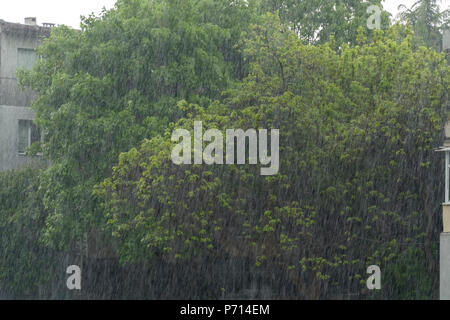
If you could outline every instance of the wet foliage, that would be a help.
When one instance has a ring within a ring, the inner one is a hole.
[[[443,142],[443,126],[448,116],[450,69],[444,54],[414,44],[414,32],[400,25],[368,33],[357,23],[350,45],[339,35],[324,34],[322,44],[306,43],[280,13],[265,13],[264,5],[257,1],[161,1],[119,0],[116,9],[85,19],[81,33],[59,26],[38,50],[42,58],[32,72],[21,73],[21,85],[32,87],[40,96],[32,105],[44,135],[43,151],[52,166],[0,174],[0,217],[1,239],[0,286],[11,297],[160,299],[179,298],[398,299],[436,298],[438,293],[438,244],[443,176],[442,157],[433,150]],[[260,176],[260,165],[173,165],[171,131],[179,127],[192,130],[194,121],[202,121],[204,128],[280,129],[280,172],[274,176]],[[83,291],[71,294],[64,291],[66,266],[79,263],[83,270]],[[377,264],[383,272],[383,290],[373,294],[366,289],[366,267]]]

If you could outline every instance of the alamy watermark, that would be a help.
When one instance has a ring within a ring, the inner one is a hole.
[[[371,30],[377,29],[381,29],[381,13],[382,11],[380,7],[376,5],[372,5],[367,8],[367,13],[370,14],[370,15],[367,21],[367,28]]]
[[[380,290],[381,288],[381,270],[379,266],[375,265],[370,265],[367,270],[367,274],[371,274],[371,276],[367,279],[366,284],[368,289],[371,290]]]
[[[194,162],[192,162],[192,144],[191,133],[185,129],[175,129],[172,135],[172,142],[180,142],[174,146],[171,154],[173,163],[178,165],[185,164],[203,164],[211,165],[216,164],[221,165],[225,164],[230,165],[235,164],[242,165],[247,163],[253,165],[259,164],[269,167],[261,168],[261,175],[265,176],[276,175],[279,171],[279,129],[274,129],[270,130],[270,146],[271,152],[269,157],[268,152],[268,129],[249,129],[245,132],[241,129],[227,129],[225,146],[226,154],[224,159],[224,135],[219,129],[209,129],[203,135],[203,126],[201,121],[194,121],[194,134],[193,145]],[[207,145],[203,151],[203,142],[211,142]]]
[[[70,275],[67,280],[66,283],[68,289],[71,290],[81,290],[81,269],[79,266],[75,265],[71,265],[66,269],[66,273]]]

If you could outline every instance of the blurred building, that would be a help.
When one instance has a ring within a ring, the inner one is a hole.
[[[18,168],[38,159],[25,156],[25,149],[35,142],[40,140],[40,132],[32,121],[36,115],[29,107],[36,95],[29,89],[23,90],[19,88],[16,75],[17,70],[21,69],[30,70],[37,59],[35,50],[40,44],[44,38],[50,35],[51,24],[47,24],[43,26],[38,26],[35,18],[25,18],[25,24],[11,23],[0,20],[0,171]]]
[[[446,53],[450,54],[450,29],[448,29],[444,31],[443,38],[443,49]]]

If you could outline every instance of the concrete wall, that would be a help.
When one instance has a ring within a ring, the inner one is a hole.
[[[0,171],[18,168],[27,165],[37,164],[37,162],[41,161],[41,157],[30,158],[19,154],[18,149],[18,140],[19,120],[32,120],[35,118],[35,114],[29,107],[4,106],[0,105]]]
[[[36,49],[42,42],[43,38],[49,35],[50,29],[36,26],[31,26],[5,22],[0,19],[0,105],[19,106],[29,106],[31,102],[36,96],[29,90],[22,91],[18,86],[16,77],[18,57],[18,49]]]
[[[440,300],[450,300],[450,233],[441,233],[440,240]]]
[[[36,117],[29,107],[36,96],[31,90],[23,90],[19,88],[16,77],[18,65],[18,49],[35,49],[41,44],[43,39],[49,35],[50,29],[37,26],[31,26],[14,23],[10,23],[0,20],[0,171],[18,168],[36,161],[38,159],[29,159],[25,156],[18,153],[18,120],[32,120]]]

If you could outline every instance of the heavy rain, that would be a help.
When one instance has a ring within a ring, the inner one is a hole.
[[[399,1],[395,8],[381,1],[277,0],[117,0],[113,6],[82,16],[77,26],[62,20],[45,22],[37,16],[14,22],[0,14],[0,300],[167,300],[172,299],[211,300],[425,300],[450,299],[450,211],[449,196],[450,111],[450,4],[448,0]],[[260,142],[242,134],[222,155],[226,131],[259,133]],[[184,314],[212,316],[217,309],[185,303]],[[174,162],[173,149],[188,152]],[[207,154],[197,162],[196,148]],[[260,174],[272,166],[269,174]]]

